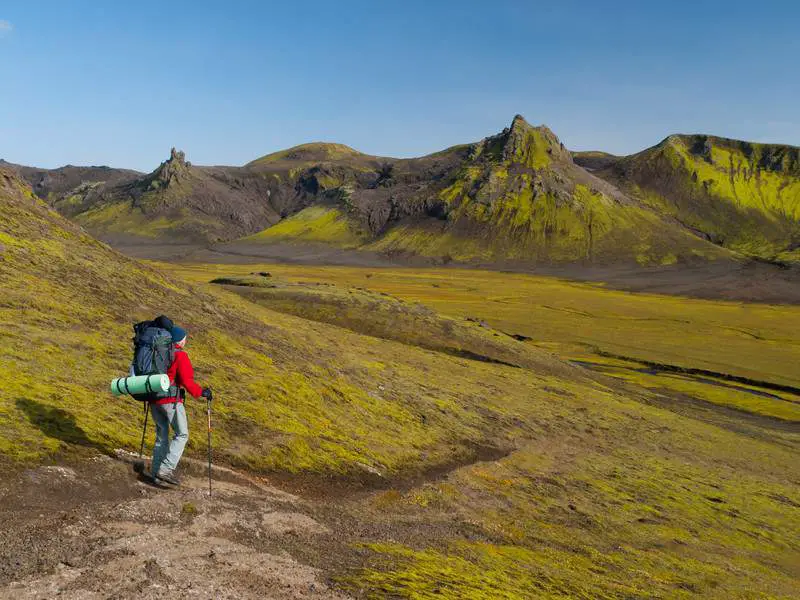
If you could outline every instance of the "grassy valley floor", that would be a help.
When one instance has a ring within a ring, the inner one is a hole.
[[[248,276],[252,273],[267,272],[289,283],[301,282],[330,284],[343,289],[362,288],[423,305],[441,314],[484,322],[499,331],[524,336],[566,358],[577,359],[600,352],[626,358],[686,368],[693,368],[787,386],[800,387],[800,339],[796,334],[800,329],[800,307],[692,299],[651,294],[638,294],[606,289],[600,284],[579,283],[552,277],[462,269],[371,268],[274,264],[187,264],[169,264],[168,269],[193,282],[208,282],[215,278]]]
[[[456,356],[484,385],[474,411],[516,426],[494,439],[497,452],[480,452],[412,478],[379,478],[359,487],[300,477],[281,479],[304,497],[325,499],[315,506],[315,518],[343,535],[339,557],[324,564],[332,582],[355,596],[414,598],[791,598],[800,579],[800,478],[796,458],[800,443],[800,400],[796,367],[800,347],[792,335],[800,323],[798,307],[738,304],[619,292],[552,278],[451,269],[388,269],[275,265],[180,265],[167,266],[173,273],[200,286],[238,294],[252,305],[320,323],[319,333],[340,329],[395,344],[393,354],[376,358],[375,383],[379,396],[395,393],[408,371],[402,365],[421,347],[434,354]],[[567,373],[557,371],[547,382],[533,373],[542,365],[525,365],[525,348],[547,349],[581,367]],[[429,382],[441,387],[464,378],[456,371],[432,369]],[[463,404],[439,405],[443,416]]]

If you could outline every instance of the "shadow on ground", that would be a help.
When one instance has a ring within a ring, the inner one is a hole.
[[[103,450],[101,445],[91,440],[83,429],[77,425],[74,415],[62,409],[33,400],[25,398],[18,398],[15,405],[26,415],[30,423],[38,427],[45,436],[57,439],[67,443],[96,448]]]

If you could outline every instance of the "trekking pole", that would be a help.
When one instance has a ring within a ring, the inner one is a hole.
[[[208,473],[209,495],[210,498],[212,494],[212,432],[211,409],[211,399],[207,398],[207,413],[208,435]]]
[[[135,464],[135,469],[139,469],[143,473],[145,469],[143,454],[144,447],[146,435],[147,425],[149,413],[149,402],[144,402],[144,420],[142,437],[140,446],[139,459],[138,463]]]
[[[144,402],[144,420],[142,437],[140,446],[139,459],[143,461],[143,453],[147,426],[149,410],[149,402]]]

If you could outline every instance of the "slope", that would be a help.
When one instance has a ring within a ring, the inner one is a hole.
[[[699,236],[743,254],[776,261],[800,261],[800,147],[753,143],[705,135],[672,135],[655,147],[622,159],[597,171],[597,175],[617,185],[655,210],[673,219]]]
[[[364,154],[344,144],[321,142],[311,142],[269,154],[250,162],[247,166],[255,166],[266,167],[270,166],[279,167],[287,165],[297,166],[301,164],[313,165],[322,162],[334,161],[344,159],[355,159],[362,158],[368,160],[374,158]]]
[[[13,171],[28,183],[36,194],[63,214],[70,215],[78,212],[85,199],[105,184],[113,185],[134,180],[143,175],[137,171],[100,166],[80,166],[68,165],[54,169],[45,169],[12,164],[0,159],[0,167]]]
[[[595,171],[612,165],[618,161],[621,157],[601,151],[573,151],[571,154],[574,162],[578,165],[589,171]]]
[[[0,236],[0,284],[4,290],[0,312],[0,366],[9,376],[0,390],[0,454],[14,461],[38,460],[68,448],[86,446],[108,451],[118,447],[135,447],[139,404],[110,398],[106,390],[111,377],[126,370],[131,322],[161,312],[172,315],[189,329],[200,379],[223,390],[218,431],[220,455],[233,463],[266,469],[370,475],[373,470],[388,476],[425,469],[473,455],[475,446],[516,435],[498,412],[477,410],[490,385],[505,390],[514,380],[520,391],[507,390],[521,405],[536,395],[549,396],[545,380],[575,376],[575,370],[547,354],[509,339],[506,343],[517,356],[522,351],[527,370],[460,358],[363,336],[263,309],[222,290],[193,288],[168,278],[165,274],[116,253],[46,207],[15,175],[2,173]],[[428,372],[450,372],[451,378],[431,384]],[[388,387],[386,393],[375,388],[379,383]],[[190,443],[196,449],[200,435]]]
[[[575,369],[524,343],[497,337],[493,344],[513,343],[526,358],[523,368],[453,356],[271,311],[218,288],[190,285],[112,251],[47,208],[15,176],[0,174],[0,365],[5,375],[0,394],[0,453],[13,469],[54,458],[76,462],[93,477],[112,471],[94,454],[138,446],[138,404],[108,398],[107,381],[125,368],[130,320],[166,311],[190,330],[190,349],[201,378],[217,388],[215,443],[218,461],[282,476],[300,489],[320,492],[313,516],[331,531],[315,558],[314,539],[289,533],[276,540],[272,497],[239,498],[232,486],[223,486],[223,502],[199,507],[224,521],[197,521],[198,542],[210,541],[218,552],[187,553],[202,566],[201,582],[232,576],[230,565],[259,570],[271,551],[309,557],[356,596],[417,598],[550,597],[791,596],[798,580],[797,433],[736,421],[701,420],[649,405],[653,394]],[[132,586],[144,580],[135,556],[144,549],[173,565],[181,559],[155,540],[174,535],[176,522],[192,523],[191,495],[142,500],[134,488],[127,503],[120,503],[123,485],[93,511],[67,513],[46,504],[2,514],[29,518],[30,527],[15,526],[11,549],[20,548],[15,562],[3,561],[0,583],[12,595],[20,566],[34,570],[31,590],[43,590],[62,574],[75,575],[64,591],[76,598],[87,589],[108,596],[102,580],[87,570],[28,557],[64,539],[68,563],[85,558],[100,569],[110,560]],[[12,498],[36,489],[59,490],[52,480],[64,471],[32,469],[2,480],[27,482]],[[190,402],[190,456],[204,449],[197,404]],[[127,551],[114,541],[131,540]]]

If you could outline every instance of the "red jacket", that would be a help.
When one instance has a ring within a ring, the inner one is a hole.
[[[170,380],[170,384],[185,388],[193,397],[197,398],[201,396],[202,392],[202,388],[194,380],[194,376],[193,367],[188,355],[184,350],[176,348],[172,365],[168,369],[167,374]],[[179,395],[177,399],[173,397],[165,398],[152,402],[157,405],[160,405],[184,401]]]

